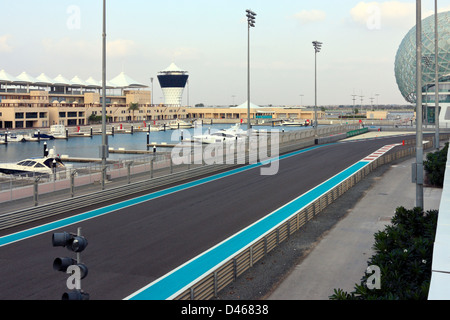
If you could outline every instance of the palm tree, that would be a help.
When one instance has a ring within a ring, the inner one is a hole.
[[[132,113],[132,118],[131,120],[133,123],[134,119],[134,111],[139,110],[139,104],[137,103],[130,103],[129,107],[128,108],[129,112],[131,109]]]

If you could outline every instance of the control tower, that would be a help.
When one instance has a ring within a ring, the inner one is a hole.
[[[182,98],[183,91],[189,77],[186,70],[185,72],[173,63],[169,67],[164,70],[159,72],[157,76],[162,90],[164,95],[165,100],[164,105],[176,105],[181,106]]]

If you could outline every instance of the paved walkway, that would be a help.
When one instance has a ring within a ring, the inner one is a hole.
[[[385,225],[389,223],[397,207],[403,206],[407,209],[411,209],[415,206],[416,186],[411,180],[411,163],[416,159],[410,159],[391,167],[355,206],[351,212],[332,229],[327,234],[308,255],[277,288],[266,299],[271,300],[328,300],[334,289],[340,288],[348,292],[354,291],[354,284],[359,283],[367,267],[367,261],[373,255],[372,247],[374,240],[373,235],[378,231],[384,229]],[[441,194],[442,189],[424,187],[424,210],[439,209]]]

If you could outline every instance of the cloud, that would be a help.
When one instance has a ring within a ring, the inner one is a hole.
[[[389,1],[385,2],[373,1],[371,2],[359,2],[356,6],[351,9],[350,14],[354,22],[364,25],[369,29],[380,29],[384,27],[412,27],[415,22],[416,5],[415,2],[411,2],[407,3],[398,1]]]
[[[125,57],[134,54],[136,51],[136,45],[134,41],[133,40],[123,39],[115,39],[117,40],[107,41],[107,55],[110,57]]]
[[[294,13],[294,18],[300,22],[302,25],[307,24],[325,20],[326,18],[326,14],[324,11],[316,10],[303,10],[299,12],[295,14]]]
[[[0,36],[0,52],[11,52],[13,49],[11,45],[7,43],[9,42],[9,40],[11,37],[11,35],[7,34],[8,35],[4,35]]]
[[[102,49],[100,48],[97,43],[90,42],[85,40],[74,40],[68,37],[64,37],[59,39],[45,38],[41,41],[43,47],[45,52],[67,56],[69,57],[87,55],[92,55],[92,52],[98,52]]]
[[[160,48],[157,52],[160,57],[164,57],[165,59],[170,58],[171,60],[178,61],[180,60],[185,61],[194,61],[202,59],[203,54],[202,56],[201,50],[200,52],[198,48],[192,47],[177,47],[173,48]]]

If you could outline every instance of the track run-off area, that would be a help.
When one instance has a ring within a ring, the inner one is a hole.
[[[63,292],[68,291],[66,286],[67,274],[53,270],[52,265],[54,258],[72,254],[65,249],[52,247],[51,236],[53,232],[75,232],[79,226],[90,244],[82,254],[82,261],[89,267],[89,274],[82,282],[82,289],[90,294],[90,299],[170,300],[206,274],[259,239],[263,235],[273,229],[339,183],[360,170],[380,156],[396,148],[402,148],[402,141],[408,137],[402,136],[319,145],[286,154],[260,163],[248,165],[157,191],[141,196],[42,224],[9,234],[4,231],[0,237],[0,299],[60,299]],[[271,161],[278,161],[279,171],[273,175],[260,175],[261,168],[271,166]]]

